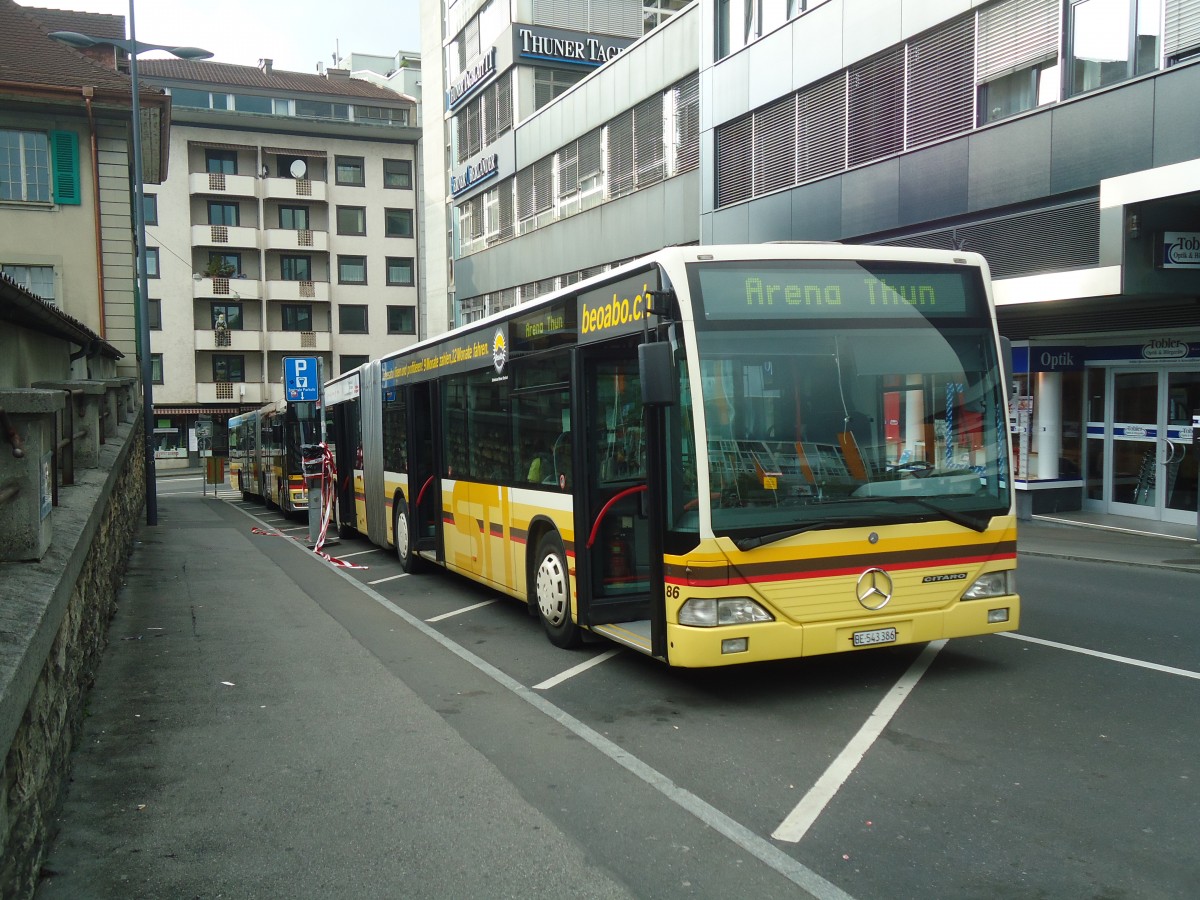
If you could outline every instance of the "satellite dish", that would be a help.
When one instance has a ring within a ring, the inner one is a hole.
[[[295,159],[291,164],[289,170],[292,177],[296,179],[300,179],[306,177],[307,169],[305,162],[301,159]]]

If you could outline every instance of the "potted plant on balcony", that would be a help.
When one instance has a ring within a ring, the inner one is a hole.
[[[229,279],[236,271],[236,267],[232,262],[217,256],[210,258],[203,274],[213,280],[213,294],[230,294]]]

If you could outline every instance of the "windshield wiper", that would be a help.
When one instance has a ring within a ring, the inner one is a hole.
[[[912,503],[931,511],[941,516],[952,523],[965,527],[981,533],[986,530],[990,522],[990,516],[984,517],[973,515],[944,507],[925,498],[914,496],[887,496],[873,495],[869,500],[876,501],[884,501],[892,503]]]
[[[739,550],[746,551],[768,544],[784,540],[790,537],[813,530],[833,528],[862,523],[862,519],[849,519],[843,518],[821,520],[781,531],[746,537],[732,539],[734,544]]]

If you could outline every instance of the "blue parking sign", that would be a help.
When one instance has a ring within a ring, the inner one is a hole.
[[[288,401],[317,401],[319,397],[319,382],[318,359],[314,357],[284,357],[284,378],[285,396]]]

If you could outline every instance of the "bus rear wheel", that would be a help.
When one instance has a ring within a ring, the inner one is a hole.
[[[422,559],[415,552],[412,545],[411,523],[406,502],[403,498],[397,497],[395,501],[394,514],[394,543],[397,557],[403,569],[410,574],[417,574],[421,569]]]
[[[550,533],[542,537],[537,546],[536,565],[534,572],[534,592],[538,614],[549,639],[555,645],[562,648],[572,648],[578,646],[582,639],[581,631],[571,617],[571,605],[569,571],[562,543],[556,534]]]

